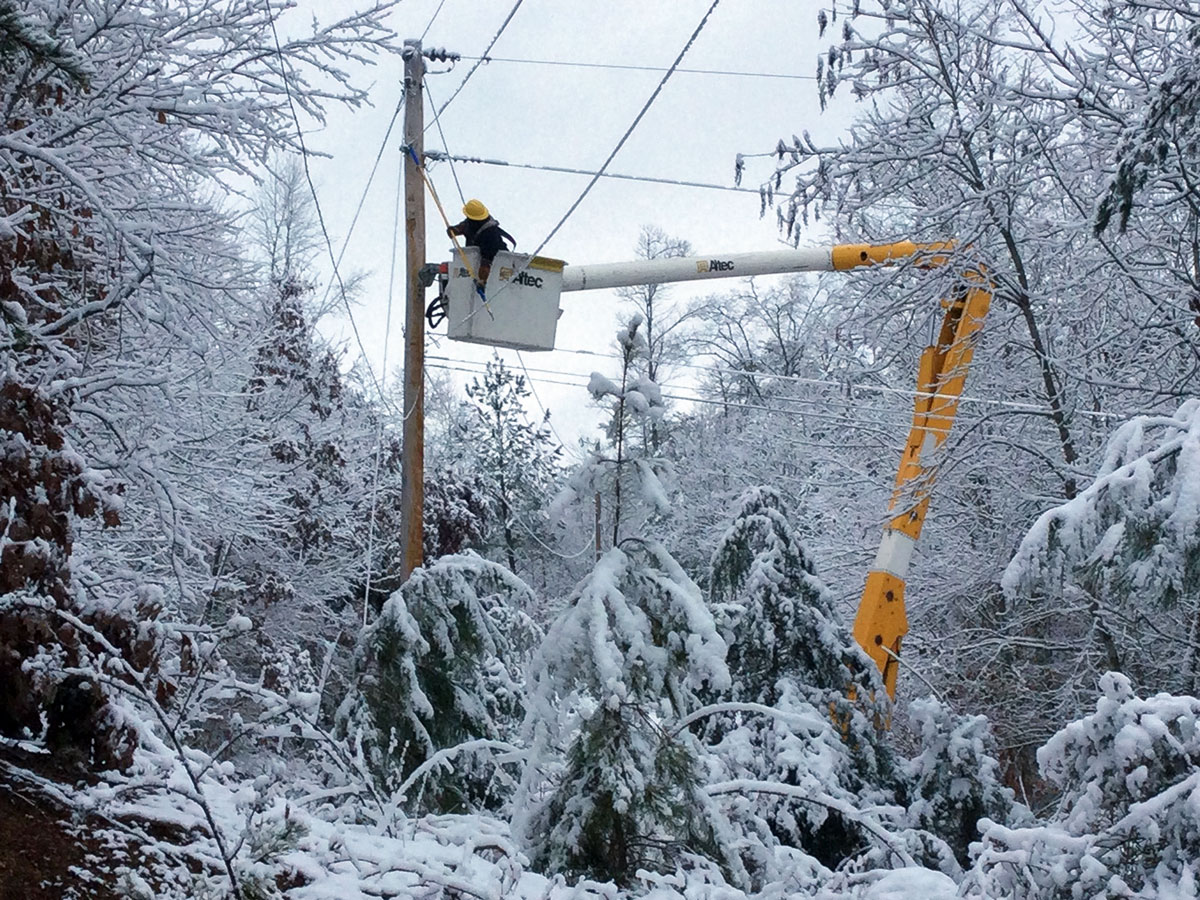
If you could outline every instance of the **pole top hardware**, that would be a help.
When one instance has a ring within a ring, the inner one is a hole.
[[[428,59],[440,62],[458,62],[461,58],[460,54],[448,51],[443,47],[438,48],[432,48],[423,50],[422,55]]]

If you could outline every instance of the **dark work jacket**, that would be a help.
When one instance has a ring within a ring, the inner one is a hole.
[[[494,218],[490,217],[481,221],[466,219],[448,229],[450,234],[463,236],[468,247],[479,247],[481,261],[490,263],[499,251],[506,249],[504,239],[515,247],[516,241],[512,236],[502,229]]]

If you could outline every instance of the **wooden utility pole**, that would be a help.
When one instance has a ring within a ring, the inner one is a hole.
[[[420,166],[423,161],[423,79],[425,68],[420,40],[406,40],[403,54],[405,62],[404,172],[407,279],[403,411],[402,488],[402,578],[406,579],[423,561],[424,394],[423,387],[424,363],[424,289],[420,272],[426,261],[424,188]]]

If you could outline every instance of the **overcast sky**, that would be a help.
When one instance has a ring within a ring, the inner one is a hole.
[[[712,0],[524,0],[482,65],[433,126],[433,112],[449,99],[514,7],[511,1],[454,0],[435,0],[405,0],[390,15],[400,39],[424,37],[424,47],[442,47],[465,57],[455,65],[428,63],[425,148],[522,164],[597,170],[616,145],[704,15]],[[818,4],[782,0],[724,0],[608,170],[614,173],[733,186],[736,154],[767,153],[782,139],[807,129],[819,143],[837,138],[853,105],[847,100],[821,113],[815,83]],[[781,247],[773,211],[761,218],[758,194],[609,179],[600,180],[542,253],[577,265],[633,259],[639,230],[648,224],[690,241],[698,255],[722,255]],[[540,401],[550,408],[559,433],[570,443],[599,419],[583,387],[591,370],[613,374],[616,362],[568,351],[611,353],[621,304],[612,292],[566,293],[554,353],[523,352]],[[466,198],[479,197],[528,253],[539,245],[588,184],[586,176],[474,164],[432,165],[431,177],[453,221],[462,216],[458,182]],[[306,137],[311,148],[332,155],[312,163],[318,196],[336,247],[340,246],[401,91],[402,64],[396,59],[374,69],[373,109],[334,112],[325,128]],[[387,285],[401,139],[398,120],[347,253],[346,268],[370,271],[369,287],[354,315],[376,373],[383,362]],[[389,381],[401,360],[403,316],[403,246],[401,242],[388,353]],[[491,357],[491,349],[439,338],[429,343],[429,356],[480,362]],[[426,204],[430,261],[448,259],[449,244],[435,206]],[[737,286],[734,281],[672,287],[670,300],[679,303]],[[770,158],[749,158],[742,185],[755,188],[774,169]],[[352,8],[346,1],[308,0],[294,16],[316,9],[322,21]],[[578,388],[542,382],[572,379],[533,370],[577,373]],[[768,74],[788,77],[692,73],[686,69]],[[520,368],[514,351],[499,351],[508,364]],[[573,65],[551,65],[511,60],[554,61]]]

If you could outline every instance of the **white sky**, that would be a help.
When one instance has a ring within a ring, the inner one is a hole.
[[[442,115],[441,125],[450,154],[594,171],[602,164],[661,79],[664,72],[521,64],[498,58],[666,68],[673,62],[712,0],[524,0],[490,55]],[[722,0],[679,68],[779,74],[803,78],[775,78],[676,72],[611,165],[610,172],[732,186],[736,154],[769,152],[780,139],[807,129],[818,143],[835,139],[853,106],[847,97],[821,114],[815,82],[818,3],[777,0]],[[758,195],[602,178],[542,253],[577,264],[633,259],[639,230],[648,224],[690,241],[698,255],[720,255],[780,247],[773,210],[761,218]],[[327,127],[306,137],[311,148],[332,155],[311,163],[320,202],[336,248],[340,247],[401,91],[402,63],[397,58],[375,69],[374,108],[332,112]],[[571,380],[531,371],[538,396],[569,445],[599,419],[583,387],[592,369],[612,375],[616,362],[564,351],[612,352],[620,302],[612,292],[565,293],[555,352],[522,354],[527,367],[577,373],[578,388],[546,384],[539,379]],[[585,176],[471,164],[455,164],[465,197],[479,197],[518,242],[518,250],[531,253],[543,240],[589,182]],[[375,373],[383,366],[389,266],[402,128],[398,120],[348,251],[344,268],[372,273],[355,317]],[[512,8],[511,1],[447,0],[429,27],[440,0],[404,0],[390,17],[399,38],[419,38],[429,25],[424,44],[476,58],[483,52]],[[460,84],[475,60],[465,58],[454,66],[428,62],[426,123]],[[389,383],[395,378],[403,347],[403,245],[400,241],[388,353]],[[452,222],[461,218],[461,201],[449,165],[439,162],[429,171]],[[438,338],[429,342],[428,355],[483,362],[492,349]],[[430,262],[448,258],[449,243],[432,201],[426,208]],[[678,303],[736,287],[734,282],[676,285],[669,296]],[[307,0],[301,7],[327,21],[353,8],[348,0]],[[774,169],[770,158],[748,159],[742,185],[755,188]],[[426,131],[426,149],[446,150],[436,126]],[[504,361],[520,371],[515,351],[499,350]]]

